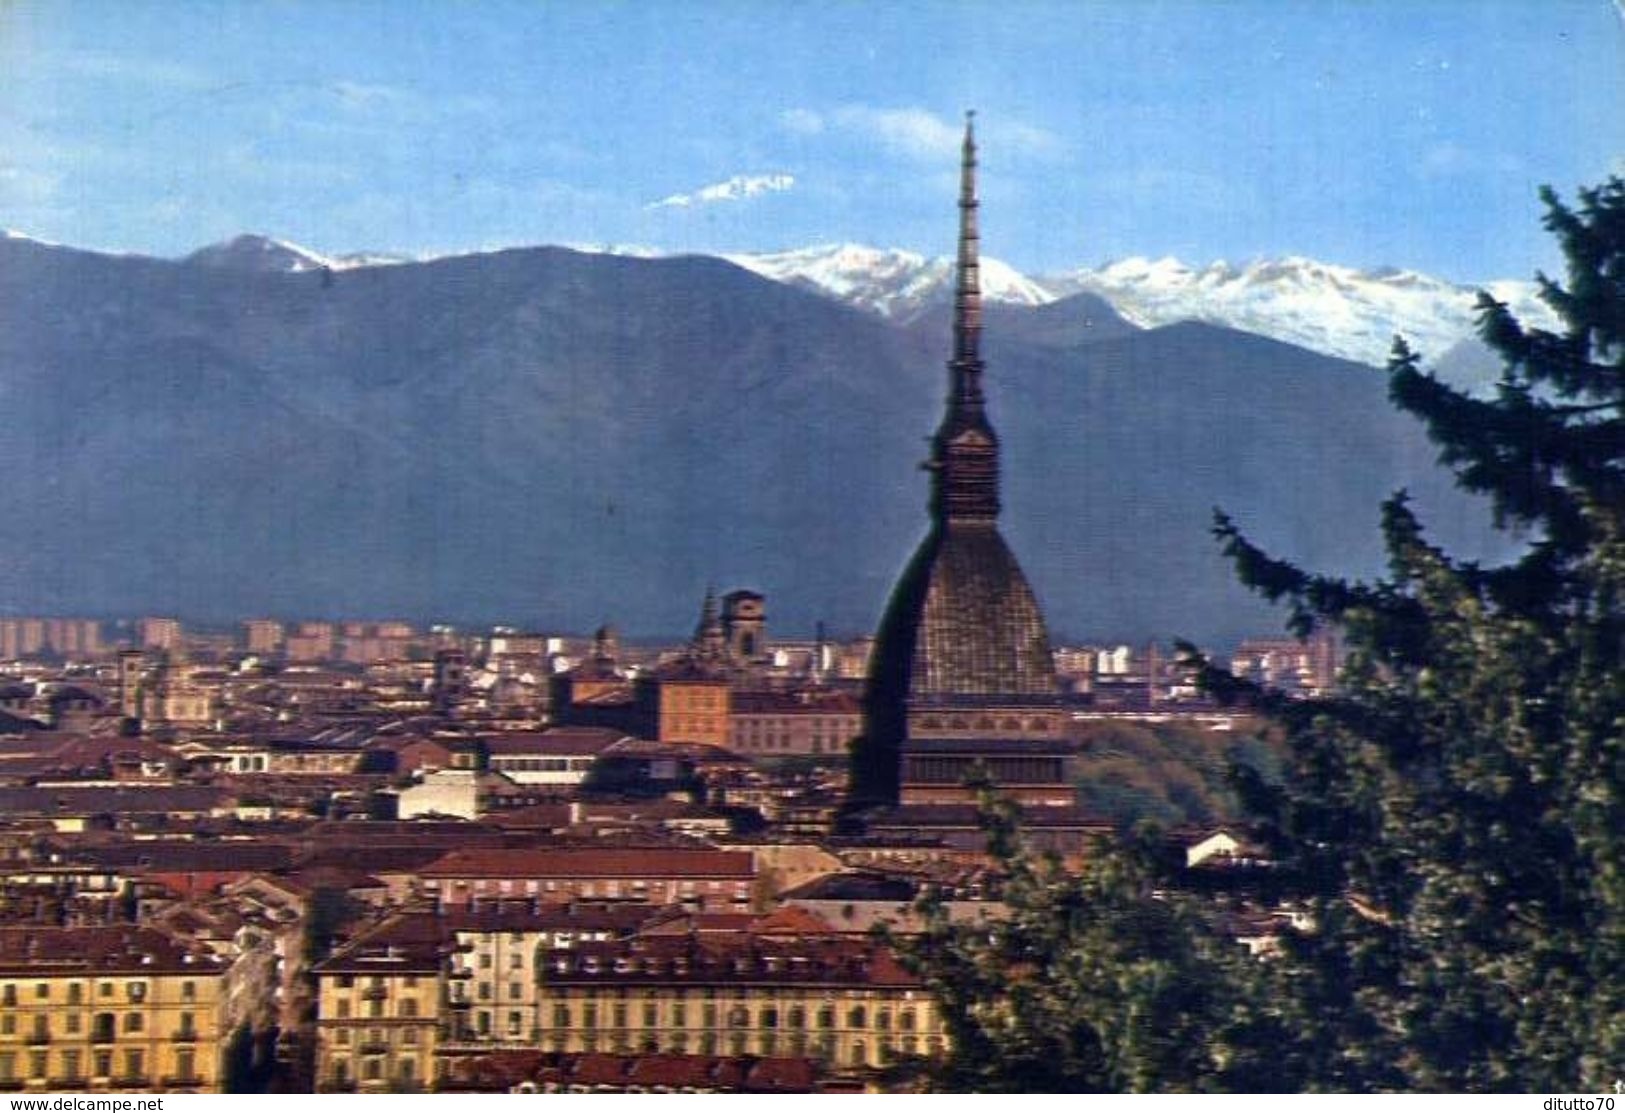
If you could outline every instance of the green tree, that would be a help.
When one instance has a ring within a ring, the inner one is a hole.
[[[1481,335],[1505,363],[1493,397],[1471,397],[1436,380],[1400,342],[1390,366],[1393,401],[1421,419],[1463,488],[1489,496],[1499,523],[1527,538],[1521,557],[1489,569],[1451,556],[1433,543],[1402,493],[1383,507],[1389,573],[1373,584],[1312,575],[1259,551],[1221,514],[1215,530],[1246,584],[1291,608],[1290,626],[1301,635],[1328,623],[1343,630],[1350,652],[1343,687],[1335,699],[1289,702],[1208,668],[1201,679],[1215,693],[1262,707],[1286,725],[1292,749],[1283,785],[1244,784],[1246,802],[1267,821],[1279,852],[1295,857],[1312,883],[1318,931],[1292,940],[1287,958],[1271,968],[1283,1026],[1297,1035],[1280,1059],[1301,1087],[1473,1090],[1597,1088],[1625,1072],[1625,871],[1621,859],[1625,721],[1625,622],[1620,611],[1625,571],[1625,422],[1625,183],[1615,178],[1568,207],[1547,190],[1548,220],[1568,260],[1566,283],[1539,278],[1544,298],[1562,320],[1561,332],[1525,328],[1499,303],[1481,294]]]
[[[1275,1042],[1263,1031],[1270,1019],[1237,1006],[1248,997],[1238,988],[1257,978],[1256,966],[1234,942],[1212,928],[1193,899],[1157,892],[1152,845],[1103,846],[1080,870],[1068,870],[1052,855],[1033,855],[1023,850],[1012,805],[986,797],[982,812],[991,852],[1002,868],[1000,899],[1008,914],[989,922],[953,922],[939,899],[922,900],[923,929],[919,936],[895,940],[907,964],[922,975],[944,1018],[950,1053],[944,1061],[906,1063],[900,1073],[925,1087],[950,1092],[1188,1092],[1268,1089],[1268,1072],[1251,1049]]]

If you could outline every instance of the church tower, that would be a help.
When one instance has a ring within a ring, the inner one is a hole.
[[[973,799],[967,778],[987,778],[1018,799],[1034,803],[1070,803],[1058,690],[1046,628],[1035,596],[996,524],[1000,511],[1000,443],[987,414],[983,375],[976,146],[973,115],[968,113],[962,155],[952,352],[945,413],[931,442],[929,530],[896,585],[878,631],[865,694],[865,733],[854,753],[852,797],[857,805]]]

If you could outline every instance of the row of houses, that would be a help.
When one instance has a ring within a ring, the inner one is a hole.
[[[888,947],[864,936],[836,932],[816,917],[792,910],[763,916],[653,915],[629,931],[627,907],[576,905],[537,916],[488,909],[451,916],[408,912],[390,916],[319,965],[317,1087],[329,1091],[396,1091],[448,1086],[492,1052],[533,1050],[559,1056],[587,1054],[806,1061],[821,1076],[861,1078],[903,1058],[940,1054],[946,1039],[933,1000]]]

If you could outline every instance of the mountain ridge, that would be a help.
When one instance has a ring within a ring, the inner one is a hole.
[[[799,637],[824,620],[833,631],[867,633],[926,524],[926,484],[917,467],[941,411],[949,337],[938,307],[904,324],[708,256],[635,257],[539,247],[447,257],[425,263],[277,273],[83,252],[0,239],[0,406],[12,433],[0,442],[0,518],[20,526],[0,536],[0,610],[16,613],[178,613],[194,617],[393,615],[582,630],[613,620],[631,635],[688,630],[706,583],[750,585],[768,594],[776,632]],[[1213,505],[1222,505],[1269,547],[1310,567],[1368,575],[1382,570],[1376,505],[1403,485],[1452,543],[1471,551],[1492,536],[1482,506],[1453,490],[1422,430],[1389,406],[1381,373],[1216,324],[1133,327],[1092,294],[1032,306],[990,305],[985,336],[990,412],[1005,449],[1005,530],[1061,639],[1186,636],[1211,643],[1279,627],[1281,619],[1239,587],[1207,535]]]
[[[1463,285],[1392,265],[1364,270],[1296,255],[1287,255],[1236,264],[1221,260],[1194,267],[1175,258],[1131,257],[1057,273],[1027,275],[993,257],[983,258],[982,277],[985,301],[1034,309],[1085,292],[1104,299],[1120,317],[1141,328],[1196,319],[1282,340],[1331,356],[1384,367],[1396,337],[1403,337],[1424,359],[1462,385],[1481,389],[1494,381],[1500,370],[1476,345],[1477,295],[1482,290],[1507,303],[1518,318],[1538,327],[1557,328],[1557,317],[1539,298],[1536,283],[1512,278]],[[905,325],[952,300],[953,258],[849,243],[833,243],[780,251],[707,254],[772,280],[805,289]],[[175,263],[267,272],[340,271],[497,254],[526,246],[413,257],[380,251],[327,255],[285,240],[259,234],[245,234],[198,249]],[[678,257],[641,245],[550,245],[585,253],[640,258]]]

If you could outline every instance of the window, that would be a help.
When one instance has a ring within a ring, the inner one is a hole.
[[[115,1015],[109,1012],[95,1014],[93,1030],[93,1041],[99,1043],[109,1043],[115,1040]]]
[[[853,1008],[849,1011],[848,1026],[851,1028],[861,1029],[867,1026],[867,1020],[866,1011],[861,1005]]]
[[[46,1042],[49,1037],[49,1018],[42,1014],[33,1016],[32,1039],[36,1042]]]
[[[67,997],[68,1003],[74,1005],[81,1004],[83,997],[83,986],[79,983],[72,983],[68,986]]]
[[[408,1027],[402,1030],[400,1042],[406,1046],[415,1046],[419,1041],[419,1033],[417,1028],[413,1027]]]
[[[100,1078],[110,1077],[112,1073],[112,1052],[108,1050],[98,1050],[93,1053],[93,1068],[94,1076]]]
[[[11,1007],[15,1007],[17,1003],[16,985],[9,983],[0,988],[0,1005]]]
[[[524,957],[522,953],[511,953],[509,961],[509,969],[522,969],[524,964]]]
[[[652,1000],[644,1002],[642,1023],[645,1028],[653,1028],[658,1026],[658,1004]]]
[[[190,1037],[196,1035],[195,1020],[194,1013],[188,1012],[180,1014],[179,1021],[178,1035]]]
[[[144,1015],[138,1012],[134,1012],[125,1014],[123,1025],[123,1030],[127,1033],[137,1033],[144,1030]]]
[[[6,1051],[0,1053],[0,1082],[7,1083],[14,1081],[16,1072],[16,1057],[14,1052]]]
[[[364,1076],[367,1081],[379,1081],[382,1076],[382,1060],[373,1056],[364,1060]]]
[[[413,1085],[417,1082],[417,1070],[415,1058],[403,1058],[399,1064],[399,1077],[402,1084]]]
[[[563,1002],[554,1004],[552,1024],[555,1029],[563,1029],[570,1027],[570,1021],[568,1008]]]
[[[509,983],[508,987],[509,991],[508,995],[511,1000],[517,1000],[523,998],[523,984],[517,981]]]
[[[114,991],[114,987],[112,982],[103,982],[98,984],[98,995],[104,998],[113,996]]]
[[[81,1030],[82,1019],[81,1014],[74,1012],[69,1012],[65,1014],[65,1029],[66,1033],[72,1035],[79,1034]]]
[[[348,999],[339,999],[336,1003],[336,1017],[339,1019],[348,1019],[351,1013],[351,1007]]]
[[[126,984],[126,993],[127,999],[133,1002],[139,1002],[145,1000],[147,988],[146,983],[142,982],[130,982]]]
[[[351,975],[341,975],[338,979],[338,986],[342,989],[348,989],[354,987],[354,977]]]
[[[189,1002],[196,1000],[196,984],[191,980],[186,980],[181,983],[181,1000]]]
[[[36,983],[35,990],[35,998],[39,1000],[47,1000],[50,995],[50,990],[49,983],[44,982]]]
[[[29,1052],[29,1076],[33,1079],[45,1079],[47,1070],[47,1053],[43,1051]]]
[[[518,1011],[510,1011],[507,1015],[507,1028],[509,1036],[516,1036],[520,1034],[522,1030],[523,1020],[523,1014]]]
[[[144,1052],[139,1049],[126,1049],[123,1054],[124,1064],[124,1078],[133,1080],[143,1078],[145,1073],[145,1065]]]
[[[418,1001],[414,998],[406,998],[401,1001],[399,1006],[400,1014],[403,1018],[414,1018],[418,1016]]]
[[[179,1049],[175,1054],[175,1072],[177,1077],[181,1079],[192,1079],[196,1077],[195,1062],[195,1053],[191,1048]]]
[[[62,1052],[60,1059],[61,1078],[70,1081],[79,1081],[81,1077],[82,1066],[81,1053],[75,1049]]]
[[[11,1035],[15,1033],[16,1027],[16,1014],[11,1012],[0,1013],[0,1034],[7,1035]]]
[[[348,1046],[351,1041],[351,1030],[346,1027],[341,1027],[336,1030],[335,1035],[335,1043],[339,1046]]]

